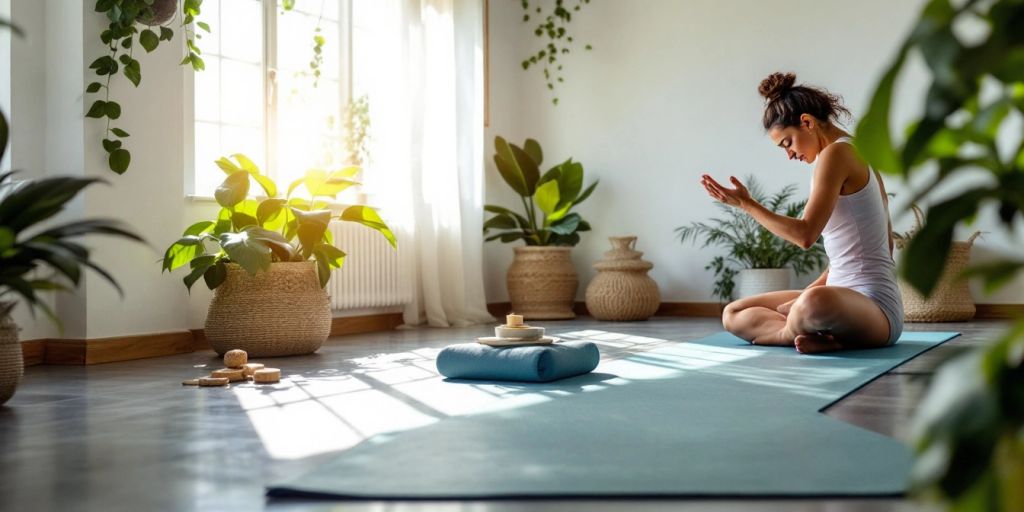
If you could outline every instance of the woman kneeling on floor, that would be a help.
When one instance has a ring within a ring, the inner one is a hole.
[[[723,312],[723,324],[728,331],[754,344],[792,346],[802,353],[817,353],[842,349],[882,347],[895,343],[903,329],[903,309],[892,257],[892,240],[887,197],[880,175],[859,159],[849,134],[837,126],[838,116],[850,116],[838,97],[825,90],[804,85],[794,86],[796,75],[775,73],[761,82],[759,91],[766,99],[762,122],[770,138],[792,158],[814,165],[811,190],[802,218],[794,218],[774,213],[752,199],[745,186],[734,177],[729,178],[734,188],[726,187],[706,174],[702,176],[702,185],[715,200],[742,209],[770,232],[805,249],[822,237],[830,265],[820,277],[803,290],[777,291],[744,298],[728,304]]]

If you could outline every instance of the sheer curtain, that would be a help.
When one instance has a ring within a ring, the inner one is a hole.
[[[370,170],[377,178],[369,190],[372,200],[381,206],[385,219],[396,225],[404,277],[417,283],[414,301],[404,311],[405,324],[427,323],[432,326],[462,326],[494,320],[486,309],[482,275],[483,169],[483,0],[371,0],[387,2],[395,24],[377,33],[382,34],[375,53],[380,61],[374,65],[371,103],[375,156]]]

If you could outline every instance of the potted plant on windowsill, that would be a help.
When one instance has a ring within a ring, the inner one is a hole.
[[[740,277],[739,298],[772,291],[790,289],[790,271],[799,275],[821,268],[827,260],[821,241],[805,250],[774,235],[741,210],[719,203],[715,204],[725,213],[726,218],[713,218],[709,223],[697,222],[675,229],[681,242],[696,241],[698,236],[705,237],[702,247],[721,246],[728,248],[728,255],[715,257],[704,269],[714,271],[716,279],[713,294],[724,302],[732,301],[735,288],[735,277]],[[806,201],[795,202],[789,201],[795,190],[795,185],[788,185],[768,199],[757,180],[751,176],[748,180],[748,188],[753,198],[773,212],[792,217],[801,216]]]
[[[284,197],[278,197],[279,189],[249,158],[237,153],[233,160],[222,158],[215,163],[228,175],[214,194],[221,208],[216,219],[196,223],[188,227],[181,238],[168,248],[163,259],[163,270],[171,271],[187,265],[191,271],[183,279],[188,289],[201,278],[214,293],[205,324],[205,336],[218,354],[237,348],[261,357],[308,354],[316,351],[330,334],[331,311],[328,297],[324,289],[332,270],[342,266],[347,253],[334,246],[328,224],[334,219],[362,224],[380,232],[393,247],[398,247],[393,233],[373,209],[362,205],[348,206],[338,216],[332,212],[327,201],[335,199],[340,192],[359,183],[351,179],[359,171],[359,167],[349,167],[335,172],[311,171],[290,185]],[[248,198],[253,180],[267,197],[259,200]],[[292,196],[301,187],[305,187],[311,199]]]
[[[18,334],[19,329],[10,314],[16,303],[10,296],[19,296],[33,313],[37,307],[60,326],[59,320],[38,292],[51,290],[66,291],[79,285],[83,267],[91,268],[120,291],[120,287],[109,273],[91,259],[90,250],[76,240],[83,235],[102,234],[142,241],[140,237],[113,220],[99,219],[77,220],[47,227],[39,226],[54,217],[85,188],[102,179],[58,176],[12,183],[12,172],[0,174],[0,405],[12,397],[23,374],[23,359]],[[8,138],[8,129],[5,117],[0,111],[0,160],[4,154]]]
[[[515,258],[507,273],[507,284],[512,310],[528,319],[570,319],[575,317],[572,308],[578,285],[577,273],[571,262],[571,250],[580,240],[579,232],[591,230],[590,225],[577,213],[570,213],[571,209],[588,198],[597,185],[597,180],[583,190],[583,165],[570,159],[556,165],[541,175],[538,169],[543,160],[542,150],[537,141],[528,138],[522,147],[511,144],[501,137],[496,137],[494,161],[504,181],[522,198],[525,216],[506,208],[494,205],[485,205],[485,211],[495,214],[483,226],[485,235],[492,229],[501,231],[488,237],[485,241],[498,240],[506,243],[521,240],[527,245],[514,248]]]

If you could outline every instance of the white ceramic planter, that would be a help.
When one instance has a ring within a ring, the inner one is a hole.
[[[744,269],[740,271],[738,278],[738,287],[737,294],[739,298],[744,298],[764,293],[791,289],[791,282],[792,271],[789,267],[780,269]]]

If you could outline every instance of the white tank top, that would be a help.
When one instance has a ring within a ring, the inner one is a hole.
[[[825,249],[830,266],[827,284],[852,288],[871,287],[881,285],[895,286],[895,265],[889,250],[889,213],[881,195],[881,190],[875,171],[868,166],[869,180],[863,188],[849,195],[840,195],[836,205],[822,233]],[[834,142],[852,143],[849,137],[841,137]]]

